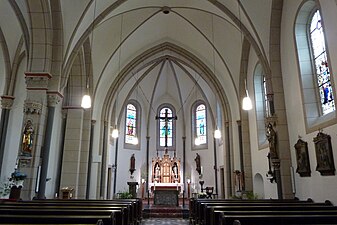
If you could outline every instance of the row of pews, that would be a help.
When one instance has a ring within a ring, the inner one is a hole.
[[[0,200],[0,224],[82,224],[105,225],[137,225],[141,224],[142,203],[141,199],[126,199],[104,200],[80,200],[70,199],[66,200],[52,199],[46,200],[18,201]]]
[[[311,200],[304,201],[287,199],[289,200],[274,200],[270,199],[262,200],[249,200],[215,199],[196,199],[192,198],[190,201],[190,224],[195,225],[268,225],[286,225],[291,224],[295,225],[302,224],[328,224],[330,225],[337,224],[337,207],[332,205],[331,202],[327,201],[323,203],[316,203]]]

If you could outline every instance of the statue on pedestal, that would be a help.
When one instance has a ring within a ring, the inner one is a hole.
[[[196,167],[196,171],[197,171],[200,176],[201,174],[201,161],[200,163],[201,159],[200,161],[200,156],[197,152],[196,154],[196,159],[195,157]]]
[[[130,169],[129,170],[131,174],[132,175],[136,169],[135,168],[135,157],[133,153],[130,159]]]
[[[277,149],[277,135],[271,123],[270,122],[267,126],[266,134],[267,140],[268,138],[270,153],[270,157],[271,159],[275,159],[278,158]]]

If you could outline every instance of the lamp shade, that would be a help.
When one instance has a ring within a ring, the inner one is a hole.
[[[242,109],[245,110],[251,110],[252,108],[252,102],[249,96],[247,94],[247,96],[243,98],[242,105]]]
[[[198,146],[200,145],[200,141],[198,137],[196,137],[195,140],[195,145]]]
[[[214,132],[214,138],[219,139],[221,138],[221,131],[218,129],[217,128]]]
[[[111,135],[113,138],[117,138],[119,136],[118,131],[118,129],[116,128],[114,128]]]
[[[84,95],[82,99],[81,106],[82,108],[86,109],[91,108],[91,97],[88,95]]]

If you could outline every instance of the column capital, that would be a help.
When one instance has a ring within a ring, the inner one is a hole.
[[[1,97],[1,107],[4,109],[11,109],[12,106],[15,98],[14,96],[10,96],[4,95],[2,96]]]
[[[42,111],[42,104],[38,102],[35,102],[31,100],[25,100],[24,105],[24,112],[27,114],[40,114]]]
[[[62,114],[62,119],[66,119],[67,117],[68,110],[66,108],[62,108],[61,112]]]
[[[56,91],[47,91],[47,95],[48,99],[47,97],[48,106],[54,107],[60,102],[63,97],[63,96],[60,92]]]
[[[29,90],[47,90],[48,88],[48,82],[52,77],[49,73],[43,72],[25,72],[26,85],[26,89]]]

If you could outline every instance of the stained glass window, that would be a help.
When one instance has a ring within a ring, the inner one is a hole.
[[[207,131],[206,122],[206,108],[204,104],[201,104],[197,106],[195,112],[196,138],[200,139],[199,140],[199,144],[206,144],[207,141],[206,136]]]
[[[315,70],[317,75],[317,81],[322,110],[323,115],[327,114],[335,110],[335,105],[331,82],[330,77],[331,76],[327,57],[324,32],[323,28],[320,13],[318,9],[311,18],[310,29],[310,35],[312,50],[313,57],[315,66]]]
[[[135,138],[137,138],[137,108],[132,104],[128,104],[126,109],[127,109],[126,115],[125,134],[125,143],[131,144],[135,143]]]
[[[160,136],[160,141],[159,139],[160,145],[161,147],[165,147],[165,145],[166,139],[167,141],[167,147],[169,147],[173,146],[173,120],[171,119],[164,119],[167,118],[172,118],[173,116],[172,110],[169,108],[165,107],[160,110],[160,116],[159,114],[160,120],[159,119]],[[166,138],[167,135],[167,139]]]
[[[269,109],[269,103],[267,93],[266,80],[264,75],[263,78],[263,90],[264,100],[264,104],[265,116],[270,116]]]

